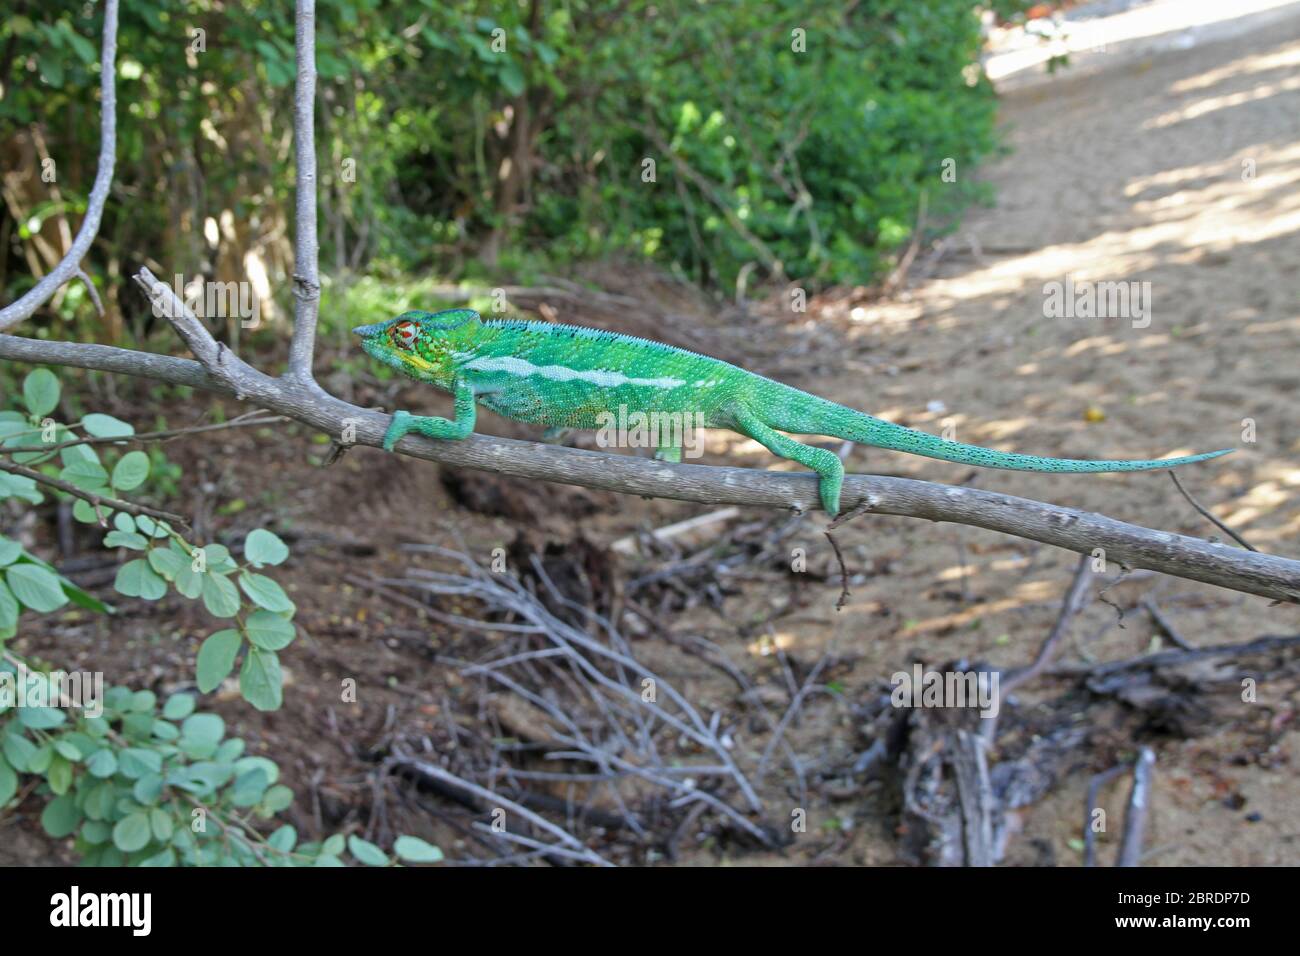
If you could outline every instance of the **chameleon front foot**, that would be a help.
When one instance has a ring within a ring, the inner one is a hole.
[[[412,423],[415,417],[408,412],[399,410],[395,413],[383,439],[382,447],[387,451],[393,451],[395,444],[412,429]]]

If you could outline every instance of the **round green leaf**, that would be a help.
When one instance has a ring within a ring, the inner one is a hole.
[[[216,689],[232,670],[235,659],[242,643],[242,635],[236,630],[229,629],[219,631],[206,638],[200,648],[197,658],[196,674],[198,687],[204,693],[208,693]]]
[[[158,600],[167,593],[167,582],[157,574],[145,559],[135,559],[123,565],[118,571],[114,586],[118,592],[130,597],[138,597],[148,600]]]
[[[109,548],[124,547],[133,550],[144,551],[148,546],[148,541],[144,536],[134,532],[124,532],[116,530],[109,532],[104,539],[104,545]],[[116,517],[122,517],[121,513]]]
[[[31,772],[30,760],[35,754],[38,748],[14,729],[5,737],[3,748],[4,759],[15,769],[21,772]]]
[[[192,715],[184,720],[181,730],[183,738],[198,742],[211,744],[215,747],[220,741],[224,733],[224,722],[218,714],[201,713]]]
[[[145,453],[137,450],[129,452],[119,460],[113,470],[112,477],[112,484],[115,489],[122,491],[130,491],[141,485],[148,476],[150,467],[149,458]]]
[[[60,477],[85,491],[101,494],[105,493],[109,478],[108,472],[97,462],[82,460],[77,460],[66,466],[60,471]]]
[[[245,631],[251,644],[264,650],[275,651],[282,649],[292,642],[296,634],[294,624],[277,614],[262,609],[250,615],[245,624]]]
[[[137,811],[128,815],[117,823],[113,830],[113,842],[121,850],[128,853],[138,851],[149,843],[151,836],[150,822],[147,814],[141,811]]]
[[[106,438],[126,437],[135,434],[133,426],[112,416],[100,413],[89,413],[82,419],[82,423],[87,433],[93,437]]]
[[[376,845],[359,837],[353,835],[348,837],[347,843],[349,850],[358,861],[368,866],[386,866],[389,862],[387,855]]]
[[[41,826],[53,838],[63,838],[74,832],[82,819],[82,815],[72,794],[65,794],[49,801],[41,815]]]
[[[437,847],[419,838],[407,835],[401,835],[394,841],[394,850],[398,857],[405,861],[415,863],[434,863],[441,862],[444,858],[442,851]]]
[[[179,575],[189,568],[189,562],[177,552],[168,548],[155,548],[150,550],[147,559],[151,567],[165,579],[169,581],[176,581]]]
[[[112,750],[105,748],[93,754],[87,763],[87,768],[91,775],[98,778],[111,778],[118,770],[118,761]]]
[[[42,613],[52,611],[64,605],[68,600],[57,576],[39,565],[28,563],[11,564],[5,571],[6,581],[10,589],[21,604],[35,611]]]
[[[292,789],[284,785],[276,785],[267,790],[262,800],[263,806],[267,812],[272,814],[277,813],[291,805],[294,797]]]
[[[245,559],[256,566],[281,564],[289,555],[289,549],[277,535],[264,529],[255,529],[249,533],[244,543]]]
[[[48,369],[38,368],[29,374],[25,379],[23,385],[24,402],[30,414],[38,418],[45,416],[54,410],[58,403],[60,391],[58,379]]]
[[[12,540],[0,535],[0,567],[4,567],[12,564],[23,551],[23,546],[18,542]]]
[[[234,584],[225,576],[208,571],[202,575],[201,595],[205,608],[216,617],[227,618],[235,616],[241,605],[239,594]]]
[[[281,706],[282,674],[278,656],[272,651],[268,651],[255,647],[250,647],[240,670],[240,686],[243,697],[258,710],[271,711],[277,710]]]
[[[259,606],[273,612],[293,612],[296,608],[279,584],[269,577],[251,572],[243,572],[239,579],[240,587],[251,600]]]
[[[163,717],[169,720],[180,720],[190,715],[195,710],[195,699],[193,695],[186,693],[174,693],[167,700],[163,709]]]

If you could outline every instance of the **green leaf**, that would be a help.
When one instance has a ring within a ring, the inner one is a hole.
[[[152,832],[155,839],[160,842],[165,842],[171,838],[174,827],[171,817],[163,810],[155,808],[148,813]]]
[[[242,644],[242,637],[239,631],[232,629],[226,629],[214,633],[204,640],[197,655],[196,676],[199,689],[204,693],[209,693],[217,688],[232,670],[235,659]]]
[[[0,809],[14,796],[17,790],[18,782],[17,775],[12,767],[4,760],[0,758]]]
[[[6,582],[19,602],[32,610],[43,613],[55,610],[67,603],[68,599],[62,588],[58,577],[53,573],[35,564],[27,563],[20,563],[9,566],[5,571]]]
[[[525,81],[524,76],[518,64],[513,61],[508,61],[502,68],[499,75],[502,85],[508,94],[516,97],[522,94],[525,88]]]
[[[135,532],[137,529],[135,518],[131,515],[124,512],[119,512],[114,516],[113,521],[114,528],[118,531],[125,533]]]
[[[50,789],[57,795],[62,795],[68,792],[72,779],[72,767],[68,760],[61,755],[56,753],[52,759],[46,775]]]
[[[64,594],[75,604],[92,612],[102,614],[113,612],[111,607],[88,593],[81,588],[66,579],[61,579],[61,584]]]
[[[278,651],[291,643],[296,635],[295,627],[292,623],[279,615],[268,611],[260,610],[250,615],[245,624],[245,631],[251,644],[266,651]]]
[[[181,730],[182,738],[215,746],[219,743],[224,733],[224,722],[219,715],[207,713],[193,714],[183,722]]]
[[[64,467],[60,472],[60,478],[86,491],[98,494],[106,494],[106,489],[109,479],[108,473],[98,462],[83,460],[76,460]]]
[[[169,581],[176,581],[183,571],[187,571],[190,563],[180,554],[169,548],[155,548],[150,550],[147,559],[151,567],[165,579]],[[199,585],[201,591],[201,583]]]
[[[49,801],[41,815],[41,824],[46,833],[55,838],[60,839],[73,833],[82,820],[82,814],[76,803],[75,797],[71,794],[65,794]]]
[[[37,747],[15,730],[10,732],[5,739],[3,747],[3,756],[13,768],[21,772],[32,772],[30,761],[37,751]]]
[[[20,609],[17,601],[4,581],[0,579],[0,641],[16,633],[16,626]]]
[[[209,571],[202,575],[202,599],[205,607],[214,617],[225,618],[235,617],[241,606],[241,601],[236,587],[226,576]]]
[[[18,720],[26,728],[41,730],[46,730],[61,726],[66,722],[67,718],[62,710],[52,707],[35,707],[29,706],[18,709]],[[43,772],[43,770],[37,771],[33,768],[34,772]]]
[[[270,788],[265,794],[262,800],[263,807],[268,813],[272,814],[282,811],[291,805],[294,797],[292,789],[284,785],[277,785]]]
[[[83,416],[82,423],[86,431],[90,436],[100,438],[110,438],[125,437],[133,435],[135,431],[133,426],[112,416],[99,413],[91,413]]]
[[[135,559],[121,566],[117,573],[114,586],[118,592],[130,597],[138,597],[148,600],[158,600],[167,593],[167,582],[157,574],[145,559]]]
[[[292,825],[285,824],[272,833],[267,841],[270,846],[282,853],[289,853],[293,851],[297,841],[297,831]]]
[[[251,572],[243,572],[239,579],[240,587],[255,604],[270,611],[283,613],[292,612],[296,609],[293,601],[289,599],[279,584],[269,577]]]
[[[79,762],[82,757],[80,750],[70,741],[66,738],[55,741],[54,745],[56,752],[71,762]]]
[[[54,410],[58,403],[60,391],[60,385],[55,375],[47,369],[37,368],[26,377],[23,384],[24,403],[29,413],[36,418],[44,417]],[[61,80],[54,84],[59,85]]]
[[[148,546],[148,539],[136,532],[124,532],[115,530],[108,533],[105,537],[103,544],[108,548],[121,547],[141,551],[145,550]],[[120,513],[117,517],[121,517]]]
[[[376,845],[352,834],[347,840],[348,849],[359,862],[371,866],[386,866],[389,862],[387,855]]]
[[[278,710],[282,702],[282,674],[278,656],[272,651],[268,651],[255,647],[250,647],[240,671],[240,686],[243,697],[258,710],[271,711]]]
[[[130,779],[135,780],[151,773],[160,773],[162,766],[162,757],[157,751],[144,748],[127,748],[122,750],[119,756],[119,772]]]
[[[181,720],[193,713],[195,706],[195,699],[193,695],[186,693],[174,693],[167,700],[163,709],[163,718],[174,721]]]
[[[0,534],[0,567],[4,567],[12,564],[23,551],[23,547],[19,542],[11,540]]]
[[[111,749],[105,748],[93,754],[87,763],[88,772],[93,776],[99,778],[108,778],[116,774],[118,767],[118,760]]]
[[[99,515],[90,503],[81,499],[77,499],[73,505],[73,515],[76,520],[86,524],[98,524],[99,520]],[[113,514],[112,509],[101,505],[101,509],[106,516]]]
[[[401,835],[394,841],[394,850],[397,856],[405,861],[415,863],[440,863],[444,858],[442,851],[437,847],[419,838],[407,835]]]
[[[198,598],[202,592],[205,579],[209,576],[207,572],[194,572],[192,561],[178,554],[181,560],[181,564],[175,574],[174,583],[178,592],[190,599]]]
[[[150,468],[149,458],[144,452],[136,450],[127,453],[119,460],[113,470],[112,477],[112,484],[115,489],[122,491],[130,491],[141,485],[148,476]]]
[[[244,543],[244,552],[246,560],[253,565],[260,567],[264,565],[279,565],[289,557],[289,548],[278,536],[267,530],[258,528],[250,532]]]
[[[130,814],[118,822],[113,829],[113,842],[121,850],[128,853],[138,851],[149,843],[151,836],[150,820],[144,811],[138,811]]]

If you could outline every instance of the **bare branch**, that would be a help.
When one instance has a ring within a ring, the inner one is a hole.
[[[1118,521],[1102,515],[993,492],[885,476],[847,475],[842,498],[846,509],[971,525],[1041,542],[1084,554],[1103,548],[1108,560],[1286,602],[1300,603],[1300,561],[1255,552]],[[438,441],[409,434],[396,447],[406,456],[529,479],[556,482],[628,494],[708,503],[809,510],[818,507],[817,483],[814,475],[671,463],[475,434],[462,441]],[[354,425],[354,443],[379,447],[390,419],[386,414],[353,405],[298,382],[266,376],[225,352],[227,364],[220,379],[195,361],[91,344],[43,341],[0,335],[0,359],[80,367],[146,377],[242,397],[264,408],[340,438],[345,425]]]
[[[23,296],[0,311],[0,332],[29,317],[49,299],[59,287],[72,278],[82,275],[81,264],[97,234],[112,182],[115,160],[115,67],[118,18],[118,0],[106,0],[101,55],[101,140],[97,171],[82,224],[70,248],[58,265]],[[92,283],[86,277],[86,283],[98,308],[102,309]]]
[[[183,436],[237,428],[254,427],[281,423],[286,420],[284,416],[263,417],[257,412],[250,412],[225,422],[113,437],[91,437],[68,440],[48,445],[8,446],[0,448],[0,452],[9,455],[23,453],[50,453],[69,447],[81,445],[122,444],[157,442],[162,443]]]
[[[1149,807],[1155,760],[1155,753],[1149,746],[1142,746],[1133,771],[1133,785],[1130,793],[1120,846],[1115,866],[1121,867],[1135,867],[1140,865],[1141,853],[1146,821]]]
[[[187,520],[182,516],[154,509],[127,501],[90,492],[63,480],[46,475],[40,471],[0,459],[0,471],[11,473],[64,492],[84,500],[97,508],[107,507],[137,516],[147,515],[189,528]]]
[[[294,116],[296,179],[294,294],[295,298],[294,329],[289,358],[289,375],[298,381],[314,388],[312,369],[320,292],[318,268],[317,205],[317,167],[314,139],[314,105],[316,78],[315,53],[315,0],[297,0],[295,40],[297,67]]]

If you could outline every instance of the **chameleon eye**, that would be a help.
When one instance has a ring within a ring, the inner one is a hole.
[[[392,328],[391,337],[394,345],[405,350],[409,350],[413,348],[416,335],[416,331],[414,323],[405,320]]]

